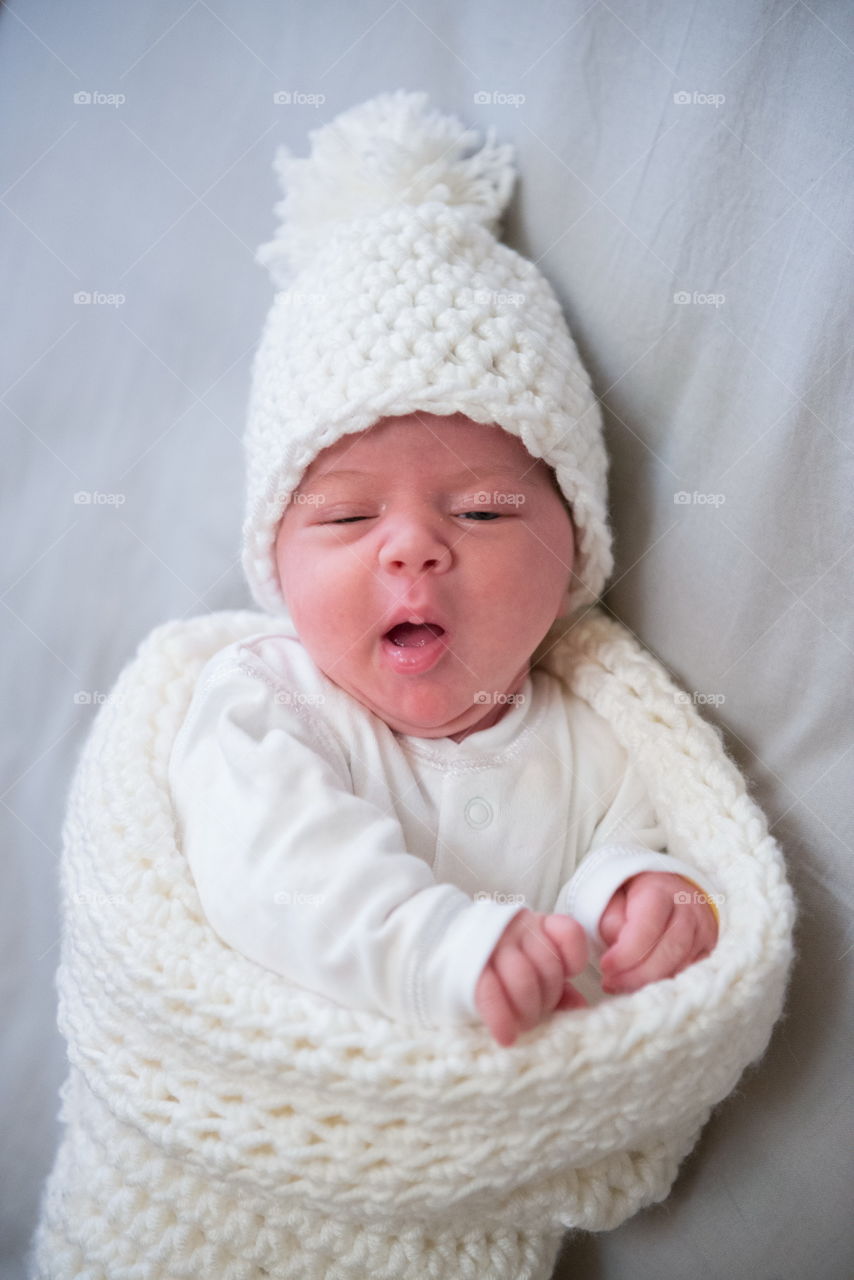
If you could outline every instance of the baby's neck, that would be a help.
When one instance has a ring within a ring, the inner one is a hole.
[[[499,701],[494,702],[482,719],[456,733],[447,735],[450,740],[459,743],[470,735],[490,728],[499,722],[516,704],[516,696],[523,688],[530,669],[526,666],[513,683],[512,689]]]

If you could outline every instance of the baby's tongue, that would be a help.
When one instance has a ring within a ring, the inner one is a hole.
[[[422,647],[433,637],[441,634],[441,629],[431,624],[416,624],[405,622],[395,626],[388,634],[388,639],[395,644],[402,647]]]

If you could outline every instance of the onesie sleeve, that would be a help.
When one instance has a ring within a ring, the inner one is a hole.
[[[296,691],[272,687],[266,674],[236,661],[208,664],[174,743],[169,766],[169,781],[181,840],[208,921],[222,940],[251,960],[345,1007],[415,1022],[426,1027],[479,1021],[473,1000],[477,981],[507,923],[522,909],[519,905],[472,899],[456,886],[437,883],[426,860],[408,853],[398,819],[353,793],[346,755],[330,721]]]
[[[714,887],[690,864],[666,852],[666,837],[638,771],[631,762],[627,762],[614,798],[596,827],[588,850],[573,874],[560,891],[555,910],[572,916],[584,927],[590,946],[592,960],[596,961],[605,949],[598,928],[600,919],[612,896],[625,881],[644,871],[660,871],[683,876],[705,894],[715,915],[719,915]]]

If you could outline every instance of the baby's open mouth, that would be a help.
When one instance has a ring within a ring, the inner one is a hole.
[[[431,638],[441,636],[444,632],[444,628],[437,624],[430,623],[416,624],[408,622],[403,622],[396,625],[386,632],[384,638],[401,647],[422,647],[428,643]]]

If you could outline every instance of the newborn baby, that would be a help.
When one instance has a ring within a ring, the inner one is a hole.
[[[689,867],[664,851],[664,832],[633,766],[606,719],[532,659],[555,622],[597,601],[612,566],[601,411],[555,294],[536,266],[496,239],[495,231],[515,181],[511,147],[486,140],[428,104],[426,94],[399,90],[358,105],[311,133],[311,156],[300,160],[281,146],[275,164],[285,193],[276,234],[256,255],[278,287],[255,358],[245,440],[248,484],[242,562],[254,599],[282,625],[226,647],[204,669],[171,757],[169,777],[181,841],[209,922],[224,941],[254,961],[342,1005],[432,1027],[482,1021],[502,1046],[560,1010],[583,1006],[587,959],[602,975],[588,994],[599,999],[672,976],[708,953],[717,938],[716,909]]]
[[[708,954],[717,939],[717,912],[689,866],[664,852],[663,832],[633,766],[605,720],[549,673],[530,662],[554,621],[568,614],[577,552],[574,518],[552,468],[506,429],[455,414],[414,413],[381,419],[319,451],[303,472],[275,532],[275,566],[293,624],[230,644],[207,663],[171,755],[169,778],[181,839],[208,921],[223,940],[250,959],[338,1003],[431,1027],[481,1020],[505,1047],[554,1013],[587,1003],[572,982],[590,962],[600,970],[602,992],[625,993],[673,975]]]

